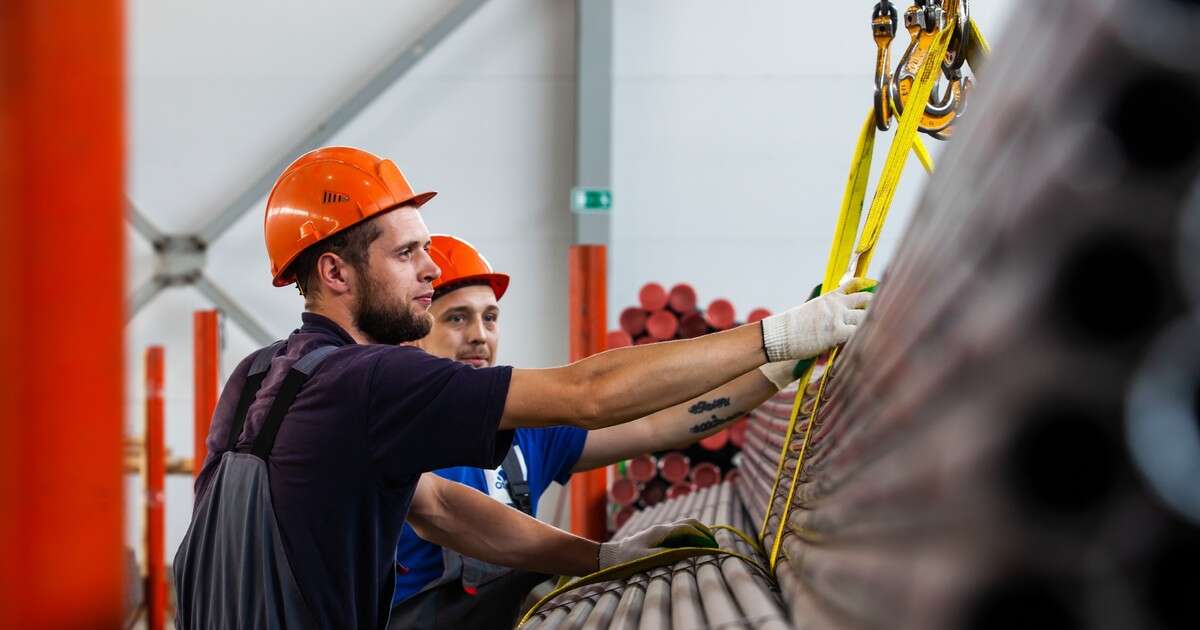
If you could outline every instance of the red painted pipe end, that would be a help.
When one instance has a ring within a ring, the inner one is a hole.
[[[697,293],[691,285],[684,283],[680,283],[671,288],[668,295],[668,304],[671,310],[681,315],[695,311],[697,303]]]
[[[762,307],[752,310],[747,317],[747,323],[752,323],[760,321],[771,315],[771,311]]]
[[[682,453],[673,451],[665,454],[660,458],[659,465],[659,472],[663,478],[669,482],[677,483],[683,482],[687,478],[690,467],[690,460]]]
[[[735,308],[731,302],[722,298],[718,298],[710,303],[706,311],[706,319],[711,326],[719,330],[724,330],[733,326],[735,322]]]
[[[658,468],[658,463],[653,455],[641,455],[630,460],[628,467],[629,478],[637,482],[647,482],[652,480],[656,476]]]
[[[704,462],[697,465],[691,469],[690,479],[697,488],[705,488],[719,484],[721,480],[721,472],[719,467],[712,463]]]
[[[643,286],[639,292],[639,301],[643,309],[650,311],[661,310],[667,306],[668,298],[668,294],[661,284],[651,282]]]
[[[635,307],[630,307],[623,310],[619,317],[619,327],[633,337],[636,337],[644,333],[647,319],[647,312],[641,308]]]
[[[666,310],[660,310],[651,314],[646,323],[646,327],[650,336],[658,340],[666,340],[673,339],[678,329],[679,323],[675,315]]]
[[[608,333],[606,337],[606,348],[611,349],[632,346],[634,342],[630,334],[623,330],[615,330]]]
[[[722,430],[699,441],[700,446],[706,450],[711,451],[720,451],[729,441],[730,436],[727,430]]]
[[[708,323],[702,314],[698,312],[694,312],[681,318],[679,325],[678,336],[682,338],[687,339],[698,337],[708,333],[709,329]]]

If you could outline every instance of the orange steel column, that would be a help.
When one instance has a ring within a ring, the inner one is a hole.
[[[604,350],[607,336],[606,307],[606,247],[602,245],[575,245],[570,248],[568,256],[570,361],[576,361]],[[604,540],[607,533],[605,513],[607,486],[607,470],[603,468],[573,475],[571,482],[571,528],[574,533],[595,540]]]
[[[123,562],[122,469],[123,395],[123,109],[122,12],[118,0],[51,2],[43,0],[0,0],[0,268],[9,270],[0,304],[0,626],[15,628],[70,627],[118,627],[122,621]]]
[[[164,485],[165,481],[165,448],[164,435],[165,409],[163,392],[164,380],[164,349],[160,346],[153,346],[147,349],[145,357],[146,403],[145,453],[146,457],[146,551],[147,577],[145,586],[148,626],[150,630],[160,630],[164,627],[166,602]]]
[[[220,350],[219,327],[219,311],[212,310],[194,312],[194,440],[193,477],[198,476],[207,454],[206,442],[213,413],[217,404],[219,388]]]

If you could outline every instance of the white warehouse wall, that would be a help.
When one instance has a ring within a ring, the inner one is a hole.
[[[691,282],[704,302],[719,295],[733,300],[741,318],[754,305],[780,310],[804,298],[822,270],[855,136],[870,103],[873,48],[867,21],[873,2],[803,3],[775,0],[739,5],[711,0],[619,0],[615,2],[613,137],[614,200],[609,297],[611,327],[645,281]],[[480,247],[496,267],[515,277],[504,303],[502,361],[527,368],[560,364],[567,356],[565,255],[572,235],[566,195],[573,183],[575,95],[575,3],[570,0],[491,0],[330,142],[357,145],[394,159],[416,187],[441,191],[424,216],[432,231],[460,234]],[[436,0],[281,0],[185,2],[181,0],[131,0],[128,5],[129,198],[154,224],[171,234],[196,231],[308,130],[442,15],[450,3]],[[152,343],[167,347],[167,444],[175,455],[192,453],[192,311],[212,306],[193,289],[171,289],[138,313],[127,326],[127,433],[143,433],[142,351]],[[208,275],[277,336],[296,327],[302,302],[293,290],[271,288],[261,233],[262,199],[208,252]],[[914,160],[899,193],[874,268],[882,271],[925,179]],[[168,554],[173,555],[191,516],[191,480],[172,476],[167,484]],[[128,252],[130,291],[152,275],[155,261],[151,247],[131,229]],[[257,345],[235,325],[225,323],[223,374]],[[140,546],[143,503],[138,479],[129,477],[127,525],[130,546]],[[996,33],[1015,1],[978,0],[974,9],[987,33]]]

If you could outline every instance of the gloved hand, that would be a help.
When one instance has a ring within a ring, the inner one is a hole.
[[[698,546],[694,544],[679,544],[663,545],[672,538],[698,537],[711,540],[714,536],[707,526],[694,519],[683,519],[670,523],[652,526],[632,536],[616,541],[601,543],[598,555],[598,568],[602,570],[609,567],[638,559],[671,547],[688,546]]]
[[[849,280],[836,290],[806,302],[783,313],[765,318],[762,322],[764,348],[770,362],[803,359],[815,356],[828,349],[848,341],[865,316],[865,309],[873,298],[872,293],[860,292],[847,294],[845,289],[858,287],[860,283],[856,280]]]
[[[778,390],[782,390],[796,380],[795,372],[798,361],[793,359],[764,364],[758,368],[764,375]]]

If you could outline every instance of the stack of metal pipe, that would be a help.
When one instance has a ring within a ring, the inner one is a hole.
[[[689,284],[681,283],[672,287],[669,291],[655,281],[644,285],[639,291],[639,304],[622,310],[619,319],[619,328],[608,333],[607,342],[609,348],[646,344],[675,339],[688,339],[727,329],[738,325],[735,306],[728,299],[718,298],[711,301],[706,308],[700,310],[695,289]],[[763,308],[755,308],[747,315],[747,322],[758,321],[770,315],[770,311]]]
[[[771,498],[765,548],[782,532],[776,576],[795,623],[819,628],[1198,628],[1200,612],[1189,602],[1200,557],[1200,422],[1200,341],[1194,284],[1200,242],[1181,225],[1196,225],[1200,133],[1195,125],[1170,123],[1200,109],[1200,40],[1189,34],[1200,25],[1196,4],[1167,0],[1132,3],[1071,0],[1029,3],[1018,12],[993,66],[988,68],[977,109],[944,158],[885,277],[863,330],[830,365],[819,399],[810,382],[791,443],[779,443],[781,409],[755,414],[751,442],[785,453],[781,486]],[[744,464],[742,495],[753,513],[770,481],[776,459]],[[795,488],[789,484],[804,450]]]
[[[617,536],[681,516],[734,522],[753,536],[765,521],[762,554],[776,557],[772,583],[746,569],[759,600],[735,590],[728,574],[733,561],[684,563],[571,595],[541,613],[537,627],[761,627],[757,620],[814,629],[1059,628],[1200,628],[1200,608],[1194,606],[1200,551],[1200,263],[1200,126],[1191,121],[1200,107],[1200,6],[1185,0],[1032,0],[1019,8],[996,57],[981,75],[981,88],[909,227],[859,334],[806,382],[789,440],[793,392],[785,392],[752,413],[734,494],[728,483],[634,515]]]
[[[522,628],[533,630],[580,628],[656,629],[661,628],[749,628],[780,630],[790,627],[782,604],[764,567],[758,550],[728,530],[718,530],[715,537],[721,547],[754,559],[753,564],[734,556],[700,556],[615,581],[592,585],[567,592],[546,603]],[[727,482],[661,503],[637,513],[616,534],[617,538],[630,535],[649,526],[691,516],[708,523],[732,526],[753,537],[752,523],[741,507],[732,484]]]

